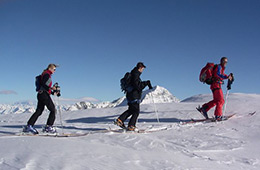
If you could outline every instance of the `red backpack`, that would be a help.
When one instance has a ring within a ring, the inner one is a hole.
[[[213,70],[218,66],[213,63],[207,63],[205,67],[203,67],[201,71],[199,76],[199,80],[203,83],[207,83],[205,84],[211,85],[213,81],[212,79],[213,77],[212,78],[213,74]]]

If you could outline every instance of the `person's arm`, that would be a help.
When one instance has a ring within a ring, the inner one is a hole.
[[[140,81],[139,76],[137,74],[133,74],[133,78],[132,82],[133,80],[133,85],[134,89],[139,90],[137,91],[141,91],[146,87],[147,83],[144,81],[145,82]]]
[[[41,86],[47,91],[49,91],[50,88],[49,85],[51,82],[50,75],[48,74],[44,74],[42,78],[42,82]]]
[[[221,65],[218,65],[218,69],[217,67],[218,71],[217,69],[217,74],[220,78],[225,79],[227,79],[229,76],[223,73],[222,75],[221,73],[221,69],[222,69]]]

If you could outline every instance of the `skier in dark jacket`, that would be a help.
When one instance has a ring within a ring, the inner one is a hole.
[[[122,114],[120,115],[118,119],[116,119],[115,123],[119,126],[123,128],[127,128],[125,127],[124,122],[125,120],[132,115],[132,116],[128,124],[128,128],[127,129],[130,131],[135,131],[136,129],[136,122],[139,115],[140,109],[140,105],[142,93],[142,90],[147,86],[149,86],[149,89],[153,89],[152,88],[150,81],[141,81],[140,76],[146,66],[141,62],[139,62],[135,68],[131,71],[131,79],[130,83],[133,88],[134,89],[130,92],[127,92],[126,96],[128,103],[128,110],[127,110]]]
[[[53,129],[53,125],[55,120],[55,106],[50,96],[51,94],[55,94],[54,93],[53,91],[57,90],[55,86],[52,87],[52,82],[51,75],[56,71],[56,67],[58,67],[54,64],[49,64],[48,68],[42,72],[44,73],[41,74],[40,89],[37,95],[38,102],[36,112],[32,115],[27,123],[27,126],[22,130],[25,132],[30,132],[34,134],[38,134],[38,131],[33,127],[38,118],[42,113],[44,111],[44,107],[46,106],[50,112],[49,117],[47,121],[47,123],[44,129],[44,131],[51,133],[55,133],[56,131],[54,127]]]

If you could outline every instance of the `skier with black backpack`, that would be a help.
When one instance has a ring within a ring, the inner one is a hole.
[[[227,57],[222,57],[219,64],[214,65],[213,63],[209,63],[201,70],[200,75],[200,81],[204,83],[209,84],[213,94],[213,100],[207,103],[206,103],[200,107],[200,106],[196,109],[208,120],[208,116],[207,112],[212,108],[216,105],[216,107],[214,115],[215,115],[215,120],[220,121],[224,118],[223,117],[222,109],[225,102],[223,92],[221,87],[224,83],[223,80],[225,79],[229,79],[229,84],[231,84],[234,80],[233,74],[226,75],[224,72],[225,69],[228,61]]]
[[[141,98],[142,94],[142,90],[147,86],[152,90],[152,86],[150,80],[146,81],[141,81],[140,76],[146,67],[142,62],[138,62],[136,66],[131,72],[132,73],[126,73],[124,77],[124,78],[121,79],[121,84],[122,92],[123,90],[126,94],[126,98],[128,103],[128,110],[127,110],[123,113],[115,120],[115,124],[119,126],[124,129],[126,129],[130,131],[135,131],[136,129],[136,122],[139,115],[140,109]],[[127,129],[126,126],[125,128],[124,122],[129,116],[132,116],[129,121]]]
[[[45,132],[52,133],[56,133],[56,129],[53,126],[55,119],[55,106],[50,96],[52,94],[56,93],[57,96],[60,96],[60,89],[56,89],[56,86],[52,86],[52,81],[51,77],[52,75],[56,70],[57,65],[53,64],[49,64],[47,68],[47,69],[44,70],[42,74],[36,77],[35,86],[36,84],[36,91],[38,92],[37,96],[38,102],[36,111],[30,118],[27,123],[27,124],[28,125],[23,128],[23,132],[27,133],[38,134],[38,132],[34,127],[34,125],[38,118],[42,113],[44,111],[44,107],[46,106],[50,112],[47,122],[47,123],[43,130]]]

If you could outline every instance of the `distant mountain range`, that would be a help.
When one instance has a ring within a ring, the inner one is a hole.
[[[110,108],[114,107],[125,106],[127,105],[127,101],[125,97],[125,96],[110,102],[103,102],[97,103],[98,101],[92,98],[82,98],[82,101],[78,102],[74,104],[63,104],[59,105],[61,110],[64,111],[71,111],[87,109],[94,108]],[[140,104],[161,103],[176,103],[181,101],[173,95],[166,89],[162,87],[158,86],[156,86],[151,90],[146,90],[144,91],[141,99],[142,103]],[[8,114],[31,113],[35,112],[36,106],[36,102],[32,101],[27,101],[23,102],[18,102],[12,105],[6,104],[0,104],[0,114]],[[79,99],[78,99],[74,101],[79,101]],[[64,100],[60,100],[60,102],[62,101]],[[47,109],[44,110],[47,111]]]
[[[180,100],[171,94],[168,90],[164,88],[159,86],[155,86],[152,90],[145,90],[142,95],[141,102],[141,104],[160,103],[165,103],[180,102]],[[110,108],[120,106],[125,106],[127,105],[127,101],[125,96],[111,102],[103,102],[95,104],[94,104],[90,102],[85,102],[83,101],[69,107],[68,110],[70,111],[86,109],[93,108]]]
[[[88,98],[74,99],[69,102],[77,101],[73,104],[65,104],[69,100],[60,98],[59,101],[61,103],[58,108],[64,111],[74,111],[95,108],[110,108],[124,106],[128,105],[125,96],[115,100],[111,102],[98,102],[98,100],[93,98]],[[141,104],[164,103],[176,103],[180,102],[180,100],[173,95],[166,89],[164,87],[156,86],[151,90],[144,90],[141,100]],[[36,107],[37,103],[34,101],[26,101],[22,102],[18,102],[12,105],[8,104],[0,104],[0,114],[10,114],[31,113],[35,112]],[[229,94],[228,99],[234,101],[238,100],[240,101],[245,99],[254,101],[254,99],[260,100],[260,94],[249,94],[237,93]],[[189,102],[202,104],[211,100],[212,100],[212,94],[200,94],[188,98],[181,101],[181,102]],[[46,108],[44,112],[49,112]],[[251,103],[257,105],[260,103]],[[53,102],[57,102],[56,98]],[[65,103],[62,101],[66,101]]]

